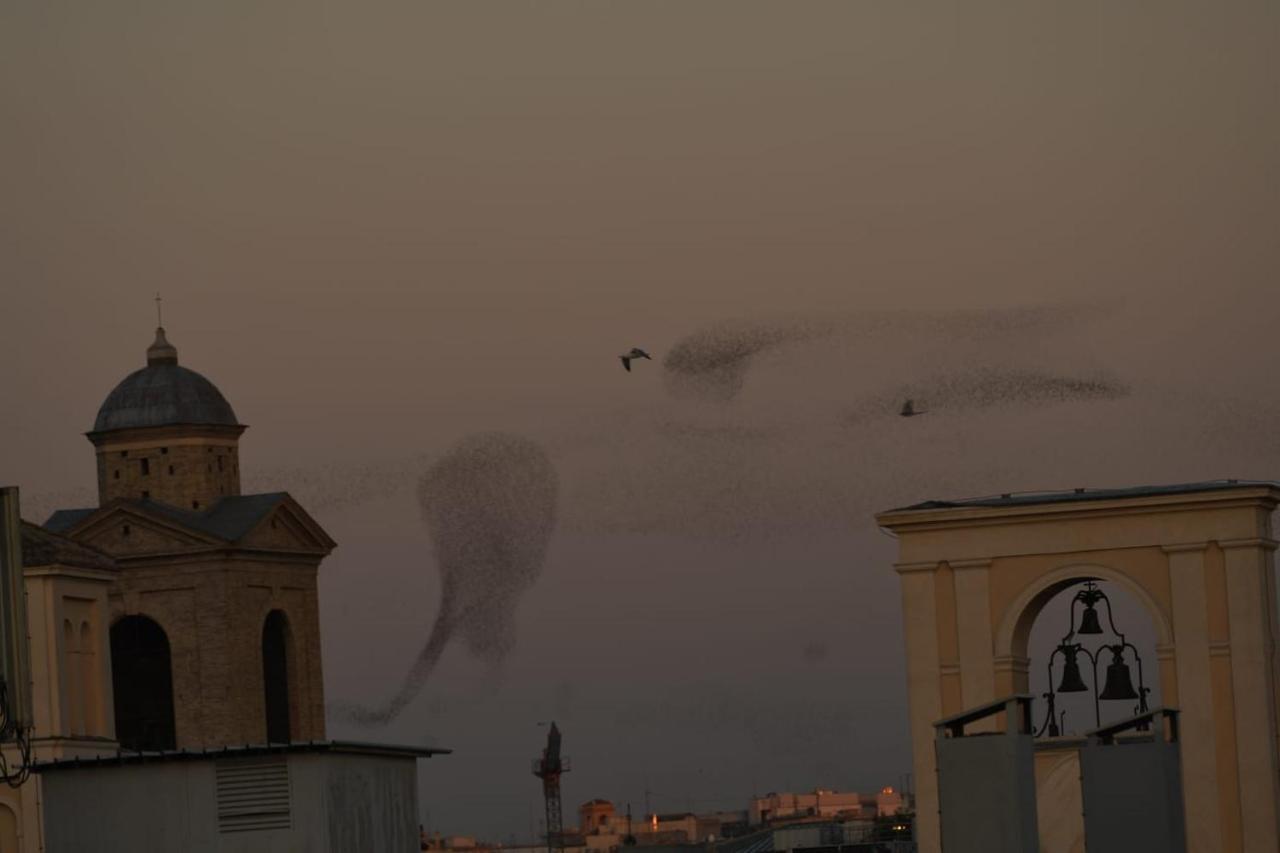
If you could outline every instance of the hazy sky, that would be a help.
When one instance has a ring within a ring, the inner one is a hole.
[[[743,805],[752,791],[892,784],[909,767],[894,543],[871,524],[873,511],[918,500],[1020,489],[1280,475],[1273,368],[1280,267],[1280,8],[1273,2],[739,2],[59,3],[12,0],[0,6],[0,390],[0,480],[22,486],[31,517],[92,499],[93,452],[82,436],[111,386],[144,361],[157,289],[182,362],[216,381],[250,429],[241,444],[247,486],[292,489],[342,545],[321,571],[326,689],[331,700],[389,697],[435,618],[439,582],[411,486],[430,461],[476,430],[507,430],[543,444],[561,476],[560,522],[542,578],[520,604],[516,651],[495,671],[452,648],[414,706],[379,738],[454,747],[421,768],[427,824],[446,832],[527,836],[540,791],[528,768],[554,715],[576,766],[564,783],[568,805],[599,796],[665,810]],[[661,358],[675,345],[725,322],[738,329],[820,324],[826,333],[757,354],[732,402],[672,396]],[[1109,383],[1127,394],[1052,404],[1030,392],[1052,380]],[[927,417],[904,422],[891,412],[905,394],[937,405]],[[637,344],[657,357],[624,374],[614,356]],[[371,736],[330,724],[336,737]]]

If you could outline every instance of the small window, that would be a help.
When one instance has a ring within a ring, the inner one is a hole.
[[[128,451],[121,451],[120,453],[120,457],[124,458],[128,456]]]
[[[124,524],[121,530],[123,538],[128,538],[130,535],[130,525]]]
[[[145,490],[144,489],[141,493],[142,500],[143,499],[149,499],[150,495],[149,491]]]
[[[117,469],[114,472],[114,479],[118,480],[119,478],[120,480],[120,471],[121,470]]]
[[[192,504],[192,508],[195,509],[199,509],[200,505],[198,501],[193,501]]]
[[[207,451],[208,453],[212,453],[214,449],[214,448],[210,446],[211,447],[207,447]]]
[[[141,467],[141,472],[142,476],[149,476],[149,459],[145,458],[140,459]]]
[[[160,450],[161,454],[167,455],[168,453],[168,448],[166,447],[161,447]]]
[[[169,475],[173,475],[175,473],[175,469],[173,465],[169,465],[168,467],[168,471]]]
[[[207,464],[206,469],[207,467],[207,472],[212,472],[212,466],[211,464]]]
[[[277,523],[276,519],[272,518],[270,524],[270,525],[272,529],[276,529],[277,527]]]
[[[223,462],[223,458],[220,454],[217,458],[217,467],[219,472],[222,472],[224,469]]]

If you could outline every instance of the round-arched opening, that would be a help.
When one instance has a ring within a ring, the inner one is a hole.
[[[176,748],[176,737],[170,647],[166,634],[159,624],[145,615],[124,616],[111,627],[110,636],[113,688],[117,738],[123,748],[137,750],[168,750]]]
[[[1029,659],[1029,691],[1034,698],[1035,724],[1040,736],[1080,736],[1102,725],[1122,720],[1160,705],[1160,673],[1156,652],[1160,632],[1145,603],[1122,584],[1085,575],[1053,584],[1032,603],[1024,655]]]
[[[290,672],[290,636],[287,618],[281,610],[273,610],[267,616],[264,622],[262,634],[262,655],[264,686],[264,703],[266,723],[266,738],[268,743],[287,743],[291,741],[289,680]]]

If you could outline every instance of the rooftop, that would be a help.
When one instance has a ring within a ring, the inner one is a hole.
[[[221,498],[206,510],[188,510],[160,501],[145,499],[132,500],[124,502],[226,541],[236,542],[249,532],[279,504],[288,498],[287,493],[278,492],[253,495],[228,496]],[[84,520],[98,512],[99,508],[56,510],[43,525],[44,529],[59,534],[71,530]]]
[[[1170,496],[1239,489],[1255,489],[1259,487],[1280,488],[1280,482],[1265,480],[1248,480],[1225,479],[1190,483],[1095,489],[1077,488],[1069,490],[1014,492],[997,495],[950,500],[930,500],[903,507],[895,508],[892,512],[975,507],[1013,507],[1070,502],[1095,501],[1147,497]]]
[[[90,546],[79,543],[23,520],[21,530],[21,545],[23,565],[28,569],[54,565],[103,570],[114,570],[118,567],[112,557]]]
[[[175,761],[192,761],[290,753],[336,753],[424,758],[452,753],[450,749],[349,741],[310,741],[289,743],[230,746],[211,750],[119,751],[114,754],[89,758],[69,758],[35,763],[33,769],[40,772],[90,767],[105,767],[133,764]]]

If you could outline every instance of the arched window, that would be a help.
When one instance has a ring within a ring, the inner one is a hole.
[[[110,630],[111,653],[117,738],[123,748],[138,750],[176,749],[176,741],[170,648],[165,631],[155,622],[143,615],[122,617]]]
[[[282,611],[274,610],[268,614],[264,623],[262,637],[262,653],[264,684],[264,702],[266,721],[266,738],[269,743],[286,743],[291,741],[290,717],[289,674],[290,640],[287,618]]]

